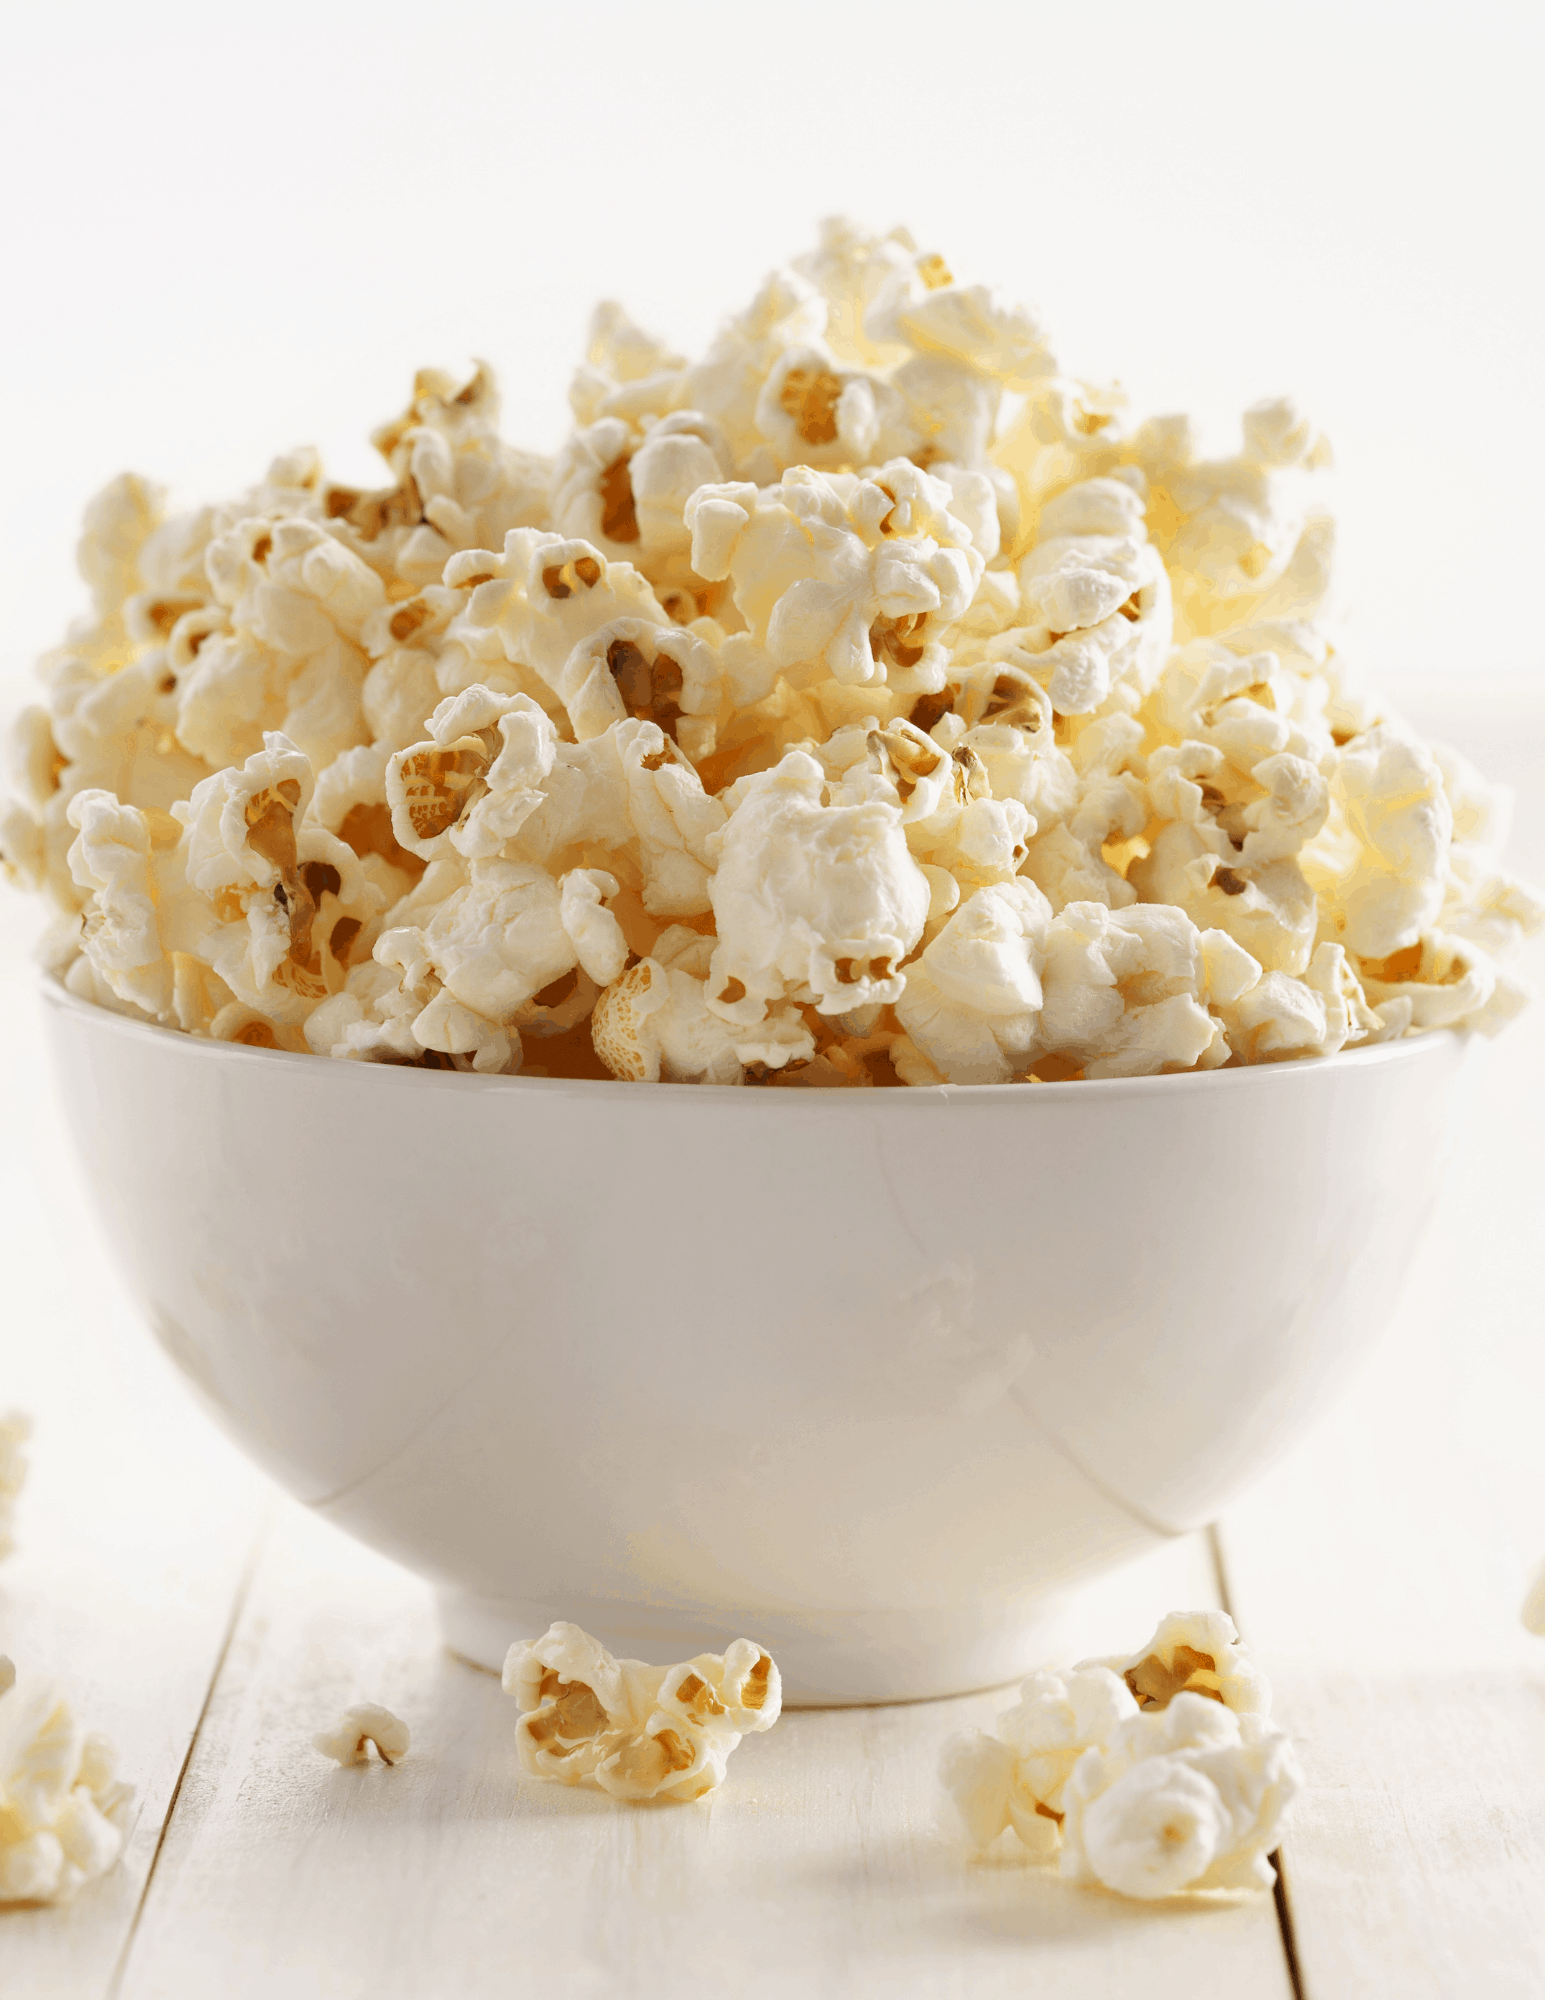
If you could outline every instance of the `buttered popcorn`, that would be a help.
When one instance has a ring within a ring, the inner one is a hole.
[[[1275,1877],[1267,1859],[1303,1779],[1291,1743],[1269,1721],[1271,1690],[1224,1612],[1192,1612],[1167,1615],[1151,1640],[1128,1659],[1085,1664],[1064,1674],[1035,1672],[1022,1684],[1018,1703],[998,1716],[994,1731],[966,1731],[945,1742],[939,1775],[971,1847],[983,1852],[1009,1827],[1038,1860],[1056,1860],[1063,1878],[1151,1900],[1184,1890],[1269,1888]]]
[[[522,1710],[515,1737],[520,1768],[527,1776],[572,1785],[589,1784],[621,1800],[698,1800],[722,1784],[728,1758],[745,1734],[771,1729],[781,1713],[781,1677],[771,1657],[752,1641],[737,1639],[722,1655],[706,1654],[668,1668],[613,1657],[600,1643],[573,1624],[559,1622],[536,1641],[512,1644],[503,1667],[503,1686]]]
[[[0,807],[0,863],[57,912],[44,957],[74,993],[131,1017],[246,1046],[431,1068],[672,1082],[862,1087],[1136,1076],[1316,1056],[1444,1026],[1496,1031],[1526,997],[1507,963],[1545,906],[1501,868],[1508,802],[1450,749],[1425,743],[1355,678],[1334,625],[1327,441],[1288,399],[1247,410],[1238,452],[1206,459],[1183,416],[1131,421],[1121,391],[1062,372],[1039,321],[896,230],[879,238],[837,219],[691,362],[605,303],[570,391],[575,428],[552,461],[502,442],[492,375],[419,374],[407,409],[374,436],[390,477],[373,492],[332,482],[313,451],[289,452],[237,500],[176,515],[147,481],[125,474],[90,503],[79,553],[93,608],[39,667],[46,693],[13,730],[14,797]]]

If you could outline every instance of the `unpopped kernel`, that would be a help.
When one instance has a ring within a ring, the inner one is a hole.
[[[531,1778],[594,1786],[619,1799],[701,1799],[723,1782],[728,1757],[744,1735],[771,1729],[781,1713],[781,1677],[771,1657],[753,1642],[739,1638],[722,1654],[704,1654],[669,1668],[613,1657],[599,1642],[573,1624],[558,1622],[534,1642],[517,1642],[508,1650],[502,1684],[523,1711],[515,1732],[520,1769]]]
[[[1237,451],[1206,458],[1183,415],[1133,420],[1120,391],[1064,370],[1040,321],[909,237],[834,220],[690,361],[604,303],[569,393],[576,425],[551,462],[501,440],[493,375],[419,374],[406,410],[374,434],[387,476],[374,491],[333,482],[312,450],[286,452],[241,496],[180,514],[142,477],[119,477],[88,506],[79,556],[92,610],[39,665],[44,693],[13,730],[14,797],[0,806],[0,864],[56,911],[44,959],[75,994],[134,1018],[252,1047],[432,1068],[689,1083],[870,1087],[1136,1076],[1322,1056],[1447,1026],[1495,1032],[1526,998],[1508,963],[1545,906],[1502,868],[1508,800],[1363,686],[1336,620],[1328,441],[1288,398],[1246,410]]]
[[[1268,1721],[1272,1692],[1224,1612],[1168,1614],[1150,1641],[1126,1659],[1086,1663],[1063,1674],[1039,1671],[1023,1682],[1017,1704],[998,1717],[993,1731],[964,1731],[945,1742],[939,1774],[971,1847],[984,1852],[1009,1826],[1037,1859],[1056,1860],[1066,1880],[1103,1885],[1136,1898],[1156,1898],[1187,1889],[1267,1887],[1274,1878],[1267,1860],[1302,1777],[1290,1741]]]

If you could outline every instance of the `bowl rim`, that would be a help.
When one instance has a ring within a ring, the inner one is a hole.
[[[332,1081],[370,1076],[368,1087],[476,1089],[576,1096],[586,1101],[651,1102],[654,1090],[669,1090],[672,1102],[771,1102],[812,1107],[857,1101],[873,1106],[910,1101],[945,1103],[967,1100],[974,1103],[1103,1101],[1111,1097],[1253,1088],[1291,1088],[1290,1079],[1322,1079],[1345,1071],[1415,1061],[1473,1040],[1472,1031],[1444,1027],[1324,1057],[1306,1057],[1210,1071],[1193,1070],[1141,1076],[989,1085],[929,1085],[877,1090],[826,1088],[775,1090],[641,1083],[626,1080],[494,1075],[417,1068],[411,1065],[361,1061],[333,1061],[321,1056],[215,1040],[128,1016],[70,992],[55,974],[44,969],[38,982],[46,1006],[132,1040],[177,1044],[190,1060],[278,1064],[310,1071],[323,1062]]]

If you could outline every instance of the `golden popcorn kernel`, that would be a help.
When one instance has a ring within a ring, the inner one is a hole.
[[[1270,567],[1272,560],[1272,552],[1264,543],[1256,542],[1240,557],[1240,567],[1246,575],[1253,580],[1257,579]]]
[[[770,1656],[762,1653],[747,1676],[740,1697],[740,1706],[750,1709],[759,1709],[766,1703],[772,1662]]]
[[[1081,1064],[1063,1054],[1051,1053],[1039,1058],[1028,1067],[1026,1077],[1041,1082],[1058,1082],[1082,1079],[1084,1072]]]
[[[969,745],[961,744],[950,753],[955,769],[955,785],[957,796],[965,801],[991,796],[990,781],[986,767],[981,758]]]
[[[908,717],[909,721],[924,734],[929,734],[943,716],[952,711],[958,690],[948,687],[937,692],[921,696],[915,704]]]
[[[811,445],[823,445],[835,442],[838,436],[836,408],[843,390],[840,378],[829,370],[815,371],[797,367],[790,369],[779,390],[779,405],[793,419],[798,436]]]
[[[653,1739],[658,1746],[668,1769],[676,1771],[689,1769],[694,1760],[693,1752],[672,1729],[666,1728],[660,1730]]]
[[[1074,403],[1072,428],[1083,436],[1095,436],[1113,421],[1113,413],[1091,408],[1082,403]]]
[[[143,608],[144,614],[154,629],[164,637],[168,635],[179,619],[190,612],[203,608],[202,600],[195,598],[167,598],[155,600]]]
[[[249,846],[283,874],[294,871],[297,858],[294,812],[300,801],[300,786],[295,780],[286,780],[257,794],[248,802],[245,813]]]
[[[171,814],[155,808],[145,808],[143,814],[149,834],[152,851],[175,847],[180,839],[183,831],[182,824]]]
[[[336,867],[329,863],[321,861],[311,861],[302,866],[300,873],[310,894],[319,901],[323,894],[330,893],[336,896],[341,888],[341,877]]]
[[[1152,1654],[1125,1672],[1126,1683],[1140,1707],[1163,1710],[1179,1692],[1197,1693],[1221,1703],[1223,1698],[1220,1690],[1203,1685],[1193,1685],[1193,1677],[1199,1673],[1216,1674],[1216,1663],[1213,1657],[1184,1645],[1175,1647],[1171,1666],[1166,1666],[1158,1654]]]
[[[468,801],[470,787],[488,767],[489,757],[470,748],[420,751],[404,759],[402,773],[409,821],[416,835],[422,840],[434,839],[456,823]]]
[[[619,638],[608,646],[606,661],[626,710],[634,717],[656,722],[673,743],[676,739],[682,673],[678,663],[661,653],[652,664],[634,642]],[[662,756],[654,760],[645,759],[645,768],[658,768],[666,759]]]
[[[1404,983],[1417,979],[1421,969],[1422,947],[1419,941],[1379,960],[1361,960],[1362,970],[1366,976],[1383,983]]]
[[[557,1694],[551,1706],[523,1719],[523,1725],[534,1739],[544,1744],[561,1743],[571,1747],[584,1742],[603,1732],[607,1726],[606,1712],[592,1689],[582,1682],[560,1682]]]
[[[273,540],[271,535],[265,533],[254,543],[251,553],[251,559],[257,563],[264,563],[272,550]]]
[[[939,253],[929,253],[919,258],[916,266],[919,276],[927,289],[936,290],[952,285],[955,281],[952,273],[944,259]]]
[[[725,1714],[726,1710],[709,1685],[695,1672],[684,1676],[676,1691],[676,1698],[690,1713],[694,1721],[701,1722],[704,1718]]]
[[[414,598],[405,603],[391,618],[388,628],[392,637],[404,643],[432,617],[431,607],[421,598]]]
[[[641,538],[630,474],[630,453],[617,458],[601,475],[599,485],[602,502],[602,532],[608,539],[621,543],[633,543]]]
[[[722,1004],[731,1005],[737,1004],[746,997],[747,989],[740,979],[733,977],[726,982],[724,987],[717,997]]]
[[[564,599],[572,595],[572,587],[564,580],[562,565],[552,565],[542,570],[542,582],[549,596],[555,599]]]
[[[268,1023],[260,1021],[246,1023],[231,1039],[236,1043],[247,1046],[275,1049],[278,1045],[273,1029]]]
[[[428,865],[422,858],[401,847],[393,832],[390,806],[382,802],[362,802],[351,807],[337,829],[338,836],[359,855],[374,854],[417,879]]]
[[[1228,896],[1236,896],[1245,892],[1249,885],[1247,879],[1229,867],[1220,867],[1213,876],[1211,886],[1215,886]]]
[[[1130,597],[1118,608],[1119,614],[1133,622],[1138,622],[1142,615],[1138,603],[1138,594],[1135,590]]]
[[[347,966],[354,941],[362,928],[361,920],[344,916],[334,925],[328,941],[328,951],[338,965]]]
[[[1036,1815],[1043,1817],[1060,1826],[1066,1815],[1053,1809],[1039,1800],[1035,1802],[1035,1811]]]
[[[577,965],[557,977],[533,996],[532,1004],[545,1009],[554,1009],[560,1006],[574,991],[580,973]]]
[[[871,647],[877,656],[904,668],[915,666],[923,656],[924,643],[911,643],[925,621],[925,614],[913,614],[899,619],[879,618],[870,628]]]
[[[601,566],[594,558],[586,556],[576,560],[573,566],[576,575],[587,588],[592,588],[599,582],[601,575]]]

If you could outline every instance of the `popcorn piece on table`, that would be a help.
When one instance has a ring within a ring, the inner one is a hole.
[[[28,1462],[22,1448],[31,1435],[31,1420],[17,1410],[0,1415],[0,1559],[11,1553],[16,1545],[11,1531],[16,1501],[26,1480]]]
[[[334,1730],[319,1733],[312,1738],[313,1748],[343,1766],[369,1761],[369,1746],[373,1745],[382,1762],[391,1767],[407,1755],[410,1740],[408,1725],[381,1705],[367,1703],[353,1706],[345,1710]]]
[[[1527,1630],[1545,1637],[1545,1565],[1541,1565],[1534,1577],[1521,1607],[1520,1616]]]
[[[1078,1761],[1065,1786],[1060,1871],[1069,1882],[1102,1884],[1129,1896],[1152,1900],[1184,1890],[1270,1887],[1276,1877],[1265,1855],[1276,1846],[1289,1805],[1303,1783],[1297,1757],[1287,1738],[1256,1713],[1242,1716],[1196,1693],[1180,1693],[1162,1710],[1140,1712],[1122,1723],[1105,1745],[1092,1748]]]
[[[113,1751],[103,1738],[85,1731],[60,1687],[43,1677],[15,1676],[9,1660],[0,1672],[0,1903],[66,1902],[85,1883],[111,1868],[122,1852],[133,1789],[115,1780]]]
[[[666,1669],[615,1657],[572,1623],[558,1622],[535,1642],[515,1642],[504,1661],[503,1686],[523,1710],[515,1736],[521,1768],[528,1776],[570,1784],[589,1783],[621,1799],[700,1799],[722,1783],[728,1758],[744,1734],[771,1729],[781,1712],[781,1678],[770,1656],[749,1640],[736,1640],[722,1655],[706,1654]]]
[[[1059,1854],[1062,1875],[1147,1899],[1189,1889],[1268,1887],[1273,1877],[1266,1859],[1302,1777],[1287,1739],[1268,1722],[1270,1688],[1222,1611],[1166,1615],[1149,1643],[1127,1660],[1086,1663],[1064,1674],[1038,1672],[1023,1682],[1018,1703],[998,1716],[993,1734],[978,1729],[952,1737],[943,1747],[939,1774],[973,1846],[982,1852],[1009,1826],[1038,1859]]]

